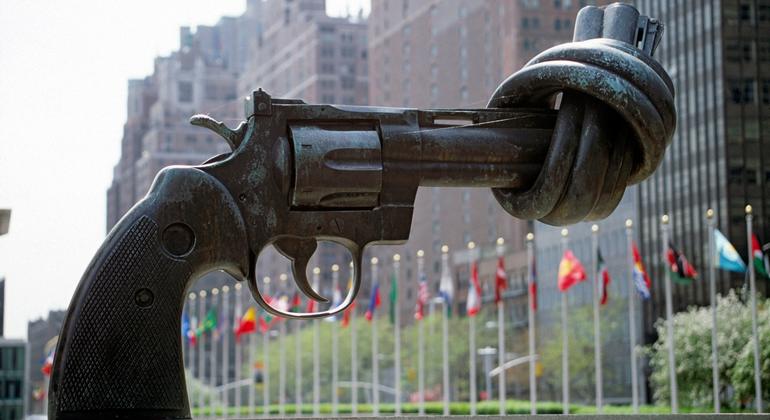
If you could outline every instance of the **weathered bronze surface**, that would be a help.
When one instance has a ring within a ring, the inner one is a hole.
[[[662,27],[625,4],[604,8],[586,7],[577,16],[575,42],[557,46],[535,57],[527,66],[503,82],[493,95],[487,109],[426,110],[305,104],[301,101],[272,98],[260,89],[246,100],[246,121],[233,130],[207,116],[194,116],[191,121],[221,135],[233,150],[196,167],[168,167],[159,173],[148,194],[113,229],[87,269],[74,296],[58,343],[50,391],[50,419],[138,418],[190,418],[180,346],[180,319],[186,290],[195,279],[208,271],[223,270],[247,282],[256,301],[271,314],[296,318],[331,316],[351,304],[359,290],[363,248],[372,243],[402,243],[408,239],[415,196],[418,186],[491,187],[502,206],[514,216],[561,224],[606,217],[617,205],[627,185],[648,177],[659,163],[676,125],[672,83],[665,72],[651,57]],[[319,240],[332,240],[348,248],[354,258],[354,283],[340,306],[316,313],[287,313],[266,304],[256,280],[255,261],[262,249],[272,244],[293,262],[296,284],[311,299],[327,301],[313,290],[304,272]]]

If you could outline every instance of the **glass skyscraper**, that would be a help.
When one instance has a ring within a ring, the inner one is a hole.
[[[691,285],[673,285],[674,310],[682,310],[691,305],[709,304],[707,262],[708,230],[705,217],[706,209],[713,208],[716,213],[717,225],[746,260],[748,254],[744,214],[746,203],[754,208],[754,229],[763,243],[770,240],[770,85],[770,0],[637,0],[636,4],[642,13],[658,18],[666,26],[656,56],[671,76],[676,90],[677,130],[663,162],[655,174],[639,186],[639,206],[641,250],[653,280],[653,298],[643,307],[644,331],[648,342],[654,339],[654,322],[665,314],[663,280],[668,270],[663,261],[663,245],[660,241],[660,218],[664,213],[670,216],[671,243],[680,248],[699,271],[702,277]],[[745,286],[744,276],[720,272],[718,282],[718,293]],[[768,283],[760,280],[757,284],[760,292],[767,295]]]

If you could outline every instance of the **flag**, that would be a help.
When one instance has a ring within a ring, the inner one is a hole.
[[[381,302],[380,294],[379,289],[379,283],[376,283],[372,289],[371,293],[370,300],[367,310],[365,314],[365,318],[369,321],[372,321],[374,314],[375,310],[380,306]]]
[[[645,300],[649,299],[651,296],[651,281],[645,269],[638,249],[635,243],[632,243],[632,251],[634,264],[633,269],[633,281],[639,295]]]
[[[449,272],[448,268],[448,264],[445,263],[446,267],[442,266],[442,270],[439,288],[439,296],[443,299],[446,310],[447,315],[451,317],[451,306],[453,298],[454,290],[453,280]]]
[[[295,292],[292,298],[291,305],[291,312],[295,312],[296,313],[300,312],[301,302],[301,298],[298,291],[295,291]]]
[[[217,326],[217,312],[216,307],[212,307],[207,313],[204,319],[201,323],[197,330],[197,335],[199,336],[207,332],[212,332],[216,330]]]
[[[767,255],[763,253],[763,249],[760,247],[760,242],[756,234],[752,234],[752,254],[753,262],[755,269],[756,273],[770,280],[770,262]]]
[[[263,334],[267,333],[270,328],[272,324],[273,317],[269,314],[265,312],[264,311],[259,317],[257,321],[259,328],[260,332]]]
[[[246,312],[239,321],[237,326],[235,330],[236,341],[240,341],[240,337],[243,335],[253,333],[257,331],[257,326],[256,311],[254,307],[249,307]]]
[[[309,298],[307,302],[306,308],[306,312],[311,313],[316,312],[317,304],[317,303],[314,299],[310,298]]]
[[[391,276],[391,286],[389,294],[390,302],[390,312],[389,316],[391,324],[395,324],[397,305],[397,278],[395,270]]]
[[[479,284],[477,263],[474,261],[471,267],[471,274],[469,284],[468,294],[466,306],[466,311],[468,316],[475,316],[480,311],[481,305],[481,288]]]
[[[196,345],[197,339],[195,332],[195,328],[191,322],[189,315],[187,313],[183,313],[182,324],[182,334],[188,341],[192,345]]]
[[[355,315],[354,314],[355,305],[355,301],[354,301],[344,310],[343,314],[342,321],[341,320],[342,327],[346,327],[349,325],[351,316]]]
[[[669,247],[666,253],[666,257],[670,267],[670,276],[673,281],[682,284],[691,284],[692,280],[697,279],[697,272],[694,268],[688,261],[684,255],[676,250],[672,243],[669,243]]]
[[[43,400],[45,396],[45,392],[41,387],[37,386],[38,387],[35,387],[32,393],[32,396],[34,400],[39,401]]]
[[[507,276],[505,270],[504,264],[504,260],[503,256],[499,256],[498,263],[496,272],[495,287],[495,303],[498,304],[502,301],[502,294],[505,289],[507,289]]]
[[[531,267],[528,281],[529,291],[532,297],[531,302],[531,310],[536,312],[537,308],[537,283],[536,260],[534,253],[530,261]]]
[[[414,316],[416,320],[422,320],[424,317],[424,309],[429,299],[429,295],[427,281],[425,273],[420,273],[420,277],[418,285],[418,290]]]
[[[565,292],[572,286],[585,280],[586,278],[586,274],[583,266],[579,260],[574,255],[571,250],[567,249],[564,253],[563,257],[559,265],[558,278],[558,287],[561,292]]]
[[[603,259],[600,251],[597,247],[597,255],[598,267],[599,275],[601,279],[600,300],[600,305],[605,305],[608,300],[608,287],[611,281],[610,275],[604,260]]]
[[[747,267],[734,247],[722,233],[718,229],[714,229],[714,242],[716,255],[712,256],[716,267],[726,271],[745,273]]]
[[[42,367],[41,368],[41,372],[46,376],[50,376],[51,374],[53,364],[54,360],[55,347],[52,347],[43,363]]]

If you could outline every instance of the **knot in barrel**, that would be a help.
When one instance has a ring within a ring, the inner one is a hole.
[[[627,186],[648,178],[659,164],[675,130],[676,120],[673,83],[665,71],[650,55],[631,44],[636,38],[636,25],[627,40],[597,38],[564,44],[548,49],[534,58],[497,88],[487,106],[496,108],[549,106],[558,100],[555,94],[562,93],[551,141],[542,169],[532,186],[525,190],[493,189],[494,195],[508,213],[521,219],[538,219],[546,224],[561,225],[604,218],[616,208]],[[601,11],[604,15],[604,35],[616,28],[607,23],[607,12]]]

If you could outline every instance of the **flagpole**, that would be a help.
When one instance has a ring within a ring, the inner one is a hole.
[[[222,293],[223,313],[224,313],[221,338],[223,342],[222,365],[222,407],[223,411],[222,416],[224,418],[228,418],[229,398],[227,392],[229,381],[229,339],[232,333],[232,328],[228,328],[229,306],[229,286],[225,285],[222,288]]]
[[[332,348],[331,352],[332,362],[332,393],[331,397],[332,405],[332,416],[338,416],[338,328],[335,326],[331,328],[331,334]],[[339,285],[339,265],[333,263],[332,268],[332,294],[336,296]],[[333,302],[333,304],[337,304],[339,302]]]
[[[190,345],[189,358],[190,376],[194,381],[196,371],[195,367],[196,361],[196,356],[197,338],[196,341],[196,345],[192,345],[192,344],[188,335],[187,340]],[[188,313],[192,314],[195,310],[195,300],[197,296],[196,294],[191,292],[188,296],[189,302]],[[189,328],[194,336],[196,334],[197,322],[197,318],[195,324],[192,323],[194,317],[190,316],[190,326]],[[192,409],[195,407],[195,402],[191,399],[190,404]],[[191,391],[189,397],[192,398],[192,393]],[[189,330],[188,332],[185,334],[189,334]]]
[[[477,394],[475,352],[476,345],[475,340],[475,316],[469,316],[469,367],[470,407],[470,415],[474,417],[477,413]],[[474,257],[475,243],[471,241],[467,243],[468,253],[468,270],[470,287],[474,287],[471,280],[472,261]]]
[[[598,271],[598,232],[599,228],[597,224],[593,224],[591,228],[592,234],[591,238],[593,259],[592,260],[592,270],[594,278],[593,291],[593,310],[594,332],[595,374],[595,382],[596,404],[597,413],[601,414],[603,410],[603,384],[601,346],[599,298],[599,288],[603,286]]]
[[[317,417],[320,416],[320,345],[320,332],[319,319],[314,319],[313,322],[313,415]],[[320,285],[320,275],[321,271],[319,267],[314,267],[313,272],[313,289],[317,291]]]
[[[639,414],[638,375],[637,359],[636,350],[636,318],[634,284],[634,278],[633,235],[633,223],[631,219],[627,219],[625,223],[626,230],[627,250],[628,254],[627,259],[627,264],[629,269],[628,276],[628,297],[629,319],[629,337],[630,347],[631,369],[632,407],[632,414]]]
[[[269,405],[270,401],[269,372],[269,327],[263,334],[263,408],[262,417],[269,417],[270,415]],[[251,359],[250,367],[253,379],[255,372],[256,349],[255,347],[251,349],[252,358]],[[270,277],[264,277],[263,281],[265,286],[265,292],[269,297],[270,289],[270,285],[271,281]],[[251,403],[250,412],[253,412],[255,406]],[[254,396],[254,392],[250,392],[250,396]]]
[[[450,397],[449,364],[448,335],[448,315],[451,308],[448,301],[444,298],[443,302],[442,319],[442,345],[443,367],[443,402],[444,400],[443,414],[446,416],[450,415]],[[449,249],[447,245],[443,245],[441,249],[442,251],[442,277],[448,274],[448,255]]]
[[[708,228],[708,255],[710,299],[712,318],[711,338],[712,352],[712,371],[713,391],[714,407],[715,413],[720,413],[720,390],[719,377],[718,354],[717,321],[716,278],[716,268],[715,263],[716,253],[714,240],[715,232],[715,221],[713,209],[709,208],[706,213]]]
[[[286,396],[286,355],[285,346],[286,324],[286,319],[279,319],[279,337],[278,339],[279,351],[279,414],[282,418],[285,414]],[[281,290],[286,290],[286,282],[288,278],[287,274],[283,273],[279,277],[281,286]]]
[[[670,383],[670,387],[671,409],[673,414],[678,414],[678,387],[676,375],[676,369],[674,349],[672,294],[671,282],[670,275],[665,275],[665,295],[666,315],[667,319],[666,323],[668,351],[668,363]],[[666,252],[668,247],[668,233],[669,216],[665,214],[661,217],[662,255],[665,259]]]
[[[217,332],[216,329],[211,332],[210,361],[210,379],[209,381],[211,389],[210,396],[209,409],[210,417],[215,419],[216,415],[215,413],[216,403],[216,394],[217,362],[217,349],[216,336]],[[214,287],[211,291],[212,297],[212,309],[216,312],[216,305],[219,293],[219,289]]]
[[[424,388],[425,384],[424,359],[424,314],[422,319],[417,320],[418,328],[418,406],[418,415],[423,416],[425,415],[425,401]],[[422,281],[424,274],[424,250],[417,250],[417,263],[418,279]]]
[[[394,367],[395,371],[395,415],[399,417],[402,413],[401,402],[401,342],[400,319],[398,288],[396,284],[394,293],[395,299],[394,303],[395,307],[394,311],[395,357]],[[400,255],[396,253],[393,257],[393,266],[394,274],[397,283],[400,267]]]
[[[302,415],[302,354],[300,321],[295,321],[294,326],[295,324],[295,415],[299,417]]]
[[[750,260],[749,263],[750,299],[752,322],[752,334],[754,362],[755,392],[755,401],[757,413],[763,413],[762,389],[759,344],[759,338],[757,324],[756,284],[756,270],[754,264],[752,252],[753,222],[753,213],[751,205],[746,205],[745,210],[745,215],[748,247]]]
[[[198,338],[198,344],[200,349],[200,353],[198,357],[198,376],[200,387],[198,398],[198,412],[200,417],[203,417],[204,397],[205,357],[205,335],[203,332],[203,322],[205,318],[205,300],[207,293],[204,289],[199,292],[199,329],[201,332]]]
[[[242,395],[241,394],[242,390],[240,386],[242,367],[242,346],[239,341],[234,342],[235,358],[234,380],[237,385],[235,388],[235,395],[234,395],[236,411],[236,417],[240,417],[241,415]],[[240,321],[242,306],[242,299],[241,294],[242,284],[238,282],[234,285],[235,293],[235,316],[232,318]]]
[[[498,378],[499,410],[499,414],[503,417],[506,413],[506,380],[505,369],[501,369],[505,362],[505,338],[504,325],[505,301],[501,296],[497,305],[498,346],[498,363],[501,368]],[[504,240],[501,236],[497,241],[496,251],[498,258],[503,258],[504,252]],[[488,375],[489,371],[484,374]]]
[[[371,320],[372,331],[371,335],[372,339],[372,388],[373,410],[373,415],[377,416],[380,414],[379,399],[379,380],[378,339],[377,318],[376,316],[378,311],[374,310],[371,315],[372,319]],[[371,259],[371,265],[372,287],[375,287],[378,281],[378,266],[377,268],[378,260],[376,256]]]
[[[528,336],[529,354],[530,358],[529,363],[530,410],[531,415],[537,415],[537,408],[536,404],[537,400],[536,365],[536,341],[536,323],[534,308],[536,304],[532,284],[536,279],[533,278],[534,248],[534,234],[529,232],[526,236],[528,274],[527,275],[529,280],[528,285]]]
[[[247,343],[245,357],[248,362],[247,366],[250,378],[247,378],[248,406],[248,413],[250,417],[255,416],[256,410],[256,387],[254,386],[254,382],[256,371],[256,367],[255,365],[257,357],[257,343],[256,332],[249,337],[248,345]],[[265,377],[264,366],[263,362],[263,387],[265,383],[264,380]]]
[[[357,340],[356,321],[355,310],[354,308],[350,316],[349,324],[351,339],[351,415],[358,415],[358,375],[357,352]],[[351,260],[350,265],[350,272],[352,278],[353,268],[353,263]]]
[[[569,380],[569,349],[567,323],[568,325],[568,301],[566,291],[561,293],[561,303],[562,349],[562,392],[563,414],[569,414],[569,403],[570,399]],[[561,232],[562,237],[561,242],[563,255],[568,249],[568,229],[564,228]]]

